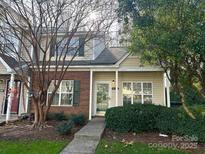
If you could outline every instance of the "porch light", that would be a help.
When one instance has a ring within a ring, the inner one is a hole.
[[[115,80],[112,80],[112,90],[115,90],[116,89],[116,85]]]

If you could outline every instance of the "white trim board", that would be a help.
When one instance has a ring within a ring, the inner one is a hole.
[[[159,71],[164,72],[164,71],[161,67],[157,66],[153,67],[123,67],[119,68],[119,71],[124,72],[144,72],[149,71],[150,72]]]

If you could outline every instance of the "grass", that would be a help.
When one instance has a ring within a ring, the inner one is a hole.
[[[68,143],[65,141],[57,141],[41,140],[20,140],[10,141],[0,140],[0,154],[58,154]]]
[[[95,154],[129,154],[187,154],[186,152],[172,149],[158,148],[150,148],[148,145],[140,143],[135,143],[131,145],[127,145],[118,141],[116,141],[108,142],[107,140],[103,139],[98,146]]]

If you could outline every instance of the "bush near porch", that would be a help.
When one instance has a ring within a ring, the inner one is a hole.
[[[203,117],[199,117],[195,120],[192,119],[188,117],[185,113],[173,108],[168,108],[166,107],[149,104],[135,104],[133,105],[128,105],[121,107],[114,107],[107,110],[105,115],[106,127],[119,132],[158,132],[167,134],[172,135],[182,135],[180,136],[189,135],[187,136],[193,137],[193,136],[197,137],[199,142],[205,142],[205,120]]]

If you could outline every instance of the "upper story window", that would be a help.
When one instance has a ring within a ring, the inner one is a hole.
[[[68,38],[64,39],[60,38],[58,38],[57,45],[56,45],[54,53],[51,52],[52,56],[59,56],[64,57],[65,55],[68,56],[84,56],[84,50],[85,42],[84,38],[80,37],[74,37],[70,40],[70,42]]]
[[[79,38],[78,37],[72,38],[69,43],[68,39],[59,40],[59,42],[56,49],[56,54],[57,56],[61,54],[63,55],[67,54],[66,55],[70,56],[74,56],[77,51],[79,47]]]

